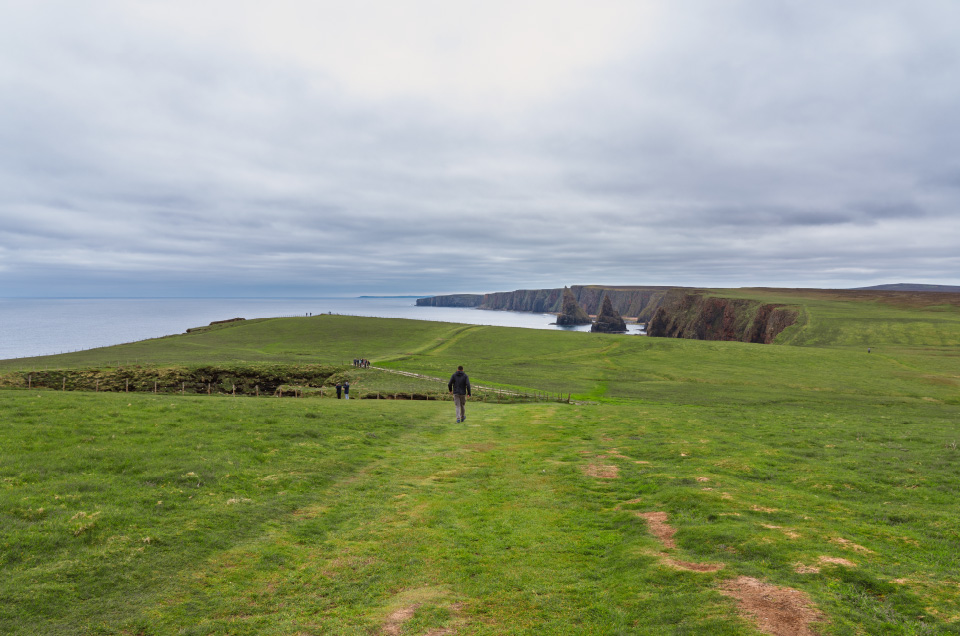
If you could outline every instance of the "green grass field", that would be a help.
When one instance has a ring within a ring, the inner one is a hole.
[[[329,316],[239,322],[185,335],[48,358],[0,362],[0,374],[59,368],[90,369],[121,365],[338,364],[363,355],[379,366],[444,377],[462,363],[475,383],[549,393],[573,393],[574,403],[468,403],[468,421],[457,425],[450,402],[270,398],[9,388],[0,393],[0,634],[762,634],[725,588],[742,576],[804,593],[820,619],[809,628],[819,634],[960,634],[960,427],[960,333],[957,309],[810,297],[803,322],[782,336],[787,345],[751,345]],[[442,384],[351,367],[340,370],[365,390],[444,391]],[[675,532],[671,548],[643,516],[662,512]],[[875,324],[866,343],[858,326]]]

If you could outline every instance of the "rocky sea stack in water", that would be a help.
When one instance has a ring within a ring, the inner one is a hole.
[[[557,316],[556,325],[569,326],[590,324],[591,320],[589,316],[580,305],[569,288],[564,287],[562,297],[561,314]]]
[[[596,320],[591,327],[591,332],[612,333],[623,333],[627,331],[626,324],[618,312],[613,307],[609,296],[604,296],[601,308]]]

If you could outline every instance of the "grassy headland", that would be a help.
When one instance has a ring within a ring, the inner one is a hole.
[[[0,633],[290,634],[754,634],[757,630],[721,588],[742,575],[806,593],[823,619],[812,628],[824,634],[960,634],[960,517],[954,510],[960,487],[960,319],[956,308],[791,297],[807,316],[781,336],[790,346],[661,339],[329,316],[229,323],[185,335],[41,359],[0,362],[1,369],[233,365],[339,365],[361,355],[381,366],[443,377],[463,363],[475,383],[575,394],[580,404],[468,404],[468,422],[456,425],[449,403],[302,400],[116,392],[0,390]],[[365,386],[426,382],[348,367],[340,370]],[[639,513],[666,512],[676,546],[659,541]],[[865,345],[856,325],[873,329]],[[783,291],[758,292],[767,303]]]

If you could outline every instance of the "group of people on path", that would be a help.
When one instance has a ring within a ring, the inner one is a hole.
[[[353,366],[360,368],[370,368],[370,361],[367,359],[359,358],[353,360]]]

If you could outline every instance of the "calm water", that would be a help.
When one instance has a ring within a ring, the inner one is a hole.
[[[481,310],[465,308],[416,307],[414,298],[295,298],[165,299],[0,299],[0,359],[54,354],[117,344],[184,332],[189,328],[207,325],[212,321],[240,317],[249,319],[256,318],[327,313],[424,320],[543,329],[589,330],[589,326],[564,329],[550,324],[556,318],[551,314]],[[630,333],[641,333],[638,325],[629,325]]]

